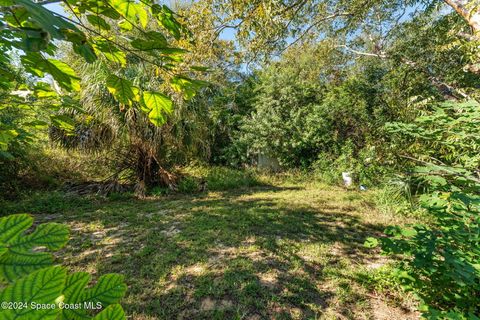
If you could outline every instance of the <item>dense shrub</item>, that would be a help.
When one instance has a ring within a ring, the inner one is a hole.
[[[226,167],[220,167],[190,166],[192,167],[187,167],[182,170],[184,176],[182,180],[180,180],[178,188],[181,192],[189,193],[201,191],[203,185],[205,186],[205,190],[218,191],[222,191],[254,186],[258,186],[262,184],[254,171],[233,169]]]
[[[63,192],[53,191],[31,191],[33,192],[23,193],[19,198],[14,201],[8,200],[0,200],[0,216],[5,215],[12,211],[37,213],[42,214],[47,214],[56,213],[81,207],[87,207],[91,205],[95,202],[94,196],[88,197],[82,197],[72,194],[68,195]]]
[[[424,316],[434,319],[440,318],[475,319],[480,315],[480,196],[480,181],[476,174],[479,163],[477,149],[480,132],[477,124],[480,119],[479,104],[475,102],[465,103],[445,103],[434,106],[430,112],[416,119],[415,123],[403,124],[390,124],[392,132],[410,137],[410,147],[411,157],[419,159],[417,163],[422,164],[413,168],[415,175],[426,184],[428,192],[419,197],[421,204],[429,213],[429,223],[405,227],[391,226],[385,232],[388,237],[379,239],[369,239],[366,245],[375,246],[379,241],[385,254],[394,254],[402,258],[396,273],[406,289],[411,290],[418,296]]]
[[[365,61],[360,63],[358,67],[347,68],[340,72],[335,69],[335,63],[340,63],[346,58],[344,53],[330,49],[325,43],[314,46],[302,46],[293,48],[282,56],[281,60],[270,65],[257,73],[257,79],[251,90],[251,111],[241,119],[238,129],[233,133],[235,137],[230,146],[224,149],[230,159],[237,156],[237,163],[254,163],[260,154],[276,159],[284,169],[299,168],[312,169],[323,179],[330,182],[337,182],[342,171],[350,171],[355,174],[359,183],[368,185],[378,183],[386,173],[393,170],[384,164],[390,160],[383,143],[387,136],[384,129],[384,124],[395,119],[399,119],[405,104],[398,104],[392,109],[390,103],[397,103],[389,98],[390,85],[385,79],[389,65],[379,61]]]

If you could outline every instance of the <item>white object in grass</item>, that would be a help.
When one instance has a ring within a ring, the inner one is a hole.
[[[347,188],[351,186],[353,182],[352,175],[351,177],[351,172],[342,172],[342,176],[345,187],[347,187]]]

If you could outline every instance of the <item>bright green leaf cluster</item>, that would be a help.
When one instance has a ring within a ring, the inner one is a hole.
[[[152,123],[159,126],[166,122],[165,114],[171,114],[173,110],[173,105],[171,100],[166,96],[160,93],[154,92],[149,92],[147,91],[143,93],[142,99],[142,103]]]
[[[430,213],[431,223],[407,227],[391,226],[384,231],[388,237],[377,239],[368,239],[365,245],[372,248],[379,242],[385,254],[393,254],[403,258],[396,274],[405,289],[413,291],[420,298],[422,315],[431,319],[477,319],[480,314],[480,262],[480,183],[477,172],[480,161],[478,150],[480,131],[478,124],[480,120],[479,104],[473,100],[462,103],[449,102],[434,106],[428,113],[416,118],[413,123],[391,123],[386,128],[393,134],[408,137],[411,147],[406,149],[414,156],[422,159],[422,166],[416,165],[413,169],[415,176],[425,187],[428,192],[419,196],[419,203]]]
[[[3,129],[5,130],[0,130],[0,150],[2,151],[6,151],[8,146],[8,143],[15,138],[19,134],[14,130],[7,130]]]
[[[91,279],[89,273],[81,272],[68,274],[65,268],[53,265],[53,258],[51,254],[38,249],[43,248],[52,251],[58,250],[65,245],[69,237],[69,230],[65,225],[54,223],[39,224],[33,232],[25,233],[33,225],[33,218],[26,214],[9,215],[0,219],[0,281],[7,282],[7,286],[0,291],[0,300],[3,304],[0,310],[0,319],[19,319],[24,320],[47,319],[89,319],[122,320],[126,318],[118,301],[125,295],[126,287],[120,274],[108,274],[100,277],[93,287],[86,288]]]
[[[0,219],[0,247],[4,249],[0,259],[0,279],[11,282],[34,271],[53,264],[53,257],[50,253],[33,250],[39,247],[45,247],[50,250],[57,250],[64,246],[68,240],[69,232],[68,228],[64,225],[52,223],[39,225],[34,232],[25,235],[25,232],[33,225],[33,218],[25,214],[6,216]]]
[[[56,57],[57,45],[62,42],[68,42],[75,53],[89,63],[101,60],[108,68],[109,75],[106,80],[106,86],[120,105],[144,110],[153,124],[162,125],[173,107],[173,100],[163,93],[158,92],[159,87],[134,87],[127,75],[131,63],[146,69],[157,77],[165,75],[173,91],[184,93],[186,99],[191,99],[204,83],[190,79],[184,75],[200,70],[180,65],[187,51],[171,45],[173,41],[184,39],[190,40],[191,35],[187,28],[179,22],[177,15],[166,6],[146,1],[120,0],[88,1],[63,1],[64,9],[72,18],[50,11],[43,3],[30,0],[9,0],[1,2],[0,11],[2,27],[0,33],[0,89],[13,90],[12,81],[16,76],[15,71],[4,67],[12,64],[11,57],[12,52],[19,55],[24,70],[37,79],[51,77],[54,81],[55,91],[44,86],[35,91],[35,98],[37,103],[45,99],[56,99],[61,106],[66,94],[74,94],[81,89],[81,80],[72,67]],[[67,131],[73,131],[73,123],[63,114],[50,117],[50,124]],[[13,139],[12,133],[17,128],[3,128],[0,122],[0,146],[3,150]],[[20,106],[20,101],[17,101],[9,106]],[[51,105],[51,100],[44,100],[45,105]]]

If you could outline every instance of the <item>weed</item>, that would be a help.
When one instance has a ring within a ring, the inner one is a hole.
[[[199,191],[199,186],[202,180],[206,185],[206,189],[212,191],[222,191],[262,185],[254,171],[244,170],[239,170],[223,167],[186,167],[181,170],[185,177],[179,182],[178,190],[184,193],[193,193]]]

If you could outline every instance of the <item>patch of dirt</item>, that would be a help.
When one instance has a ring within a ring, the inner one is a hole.
[[[255,244],[257,240],[256,239],[254,236],[251,236],[247,237],[243,242],[242,240],[242,245],[246,246]]]
[[[378,255],[374,255],[376,256],[371,257],[365,261],[366,265],[367,268],[373,270],[378,269],[386,265],[389,261],[389,260],[387,257]]]
[[[265,273],[259,274],[259,278],[260,282],[263,286],[268,288],[270,289],[274,289],[278,284],[277,274],[274,272],[269,272]]]
[[[172,226],[167,230],[162,230],[161,233],[168,237],[172,237],[181,232],[181,231],[174,226]]]
[[[205,266],[199,264],[195,264],[185,268],[185,269],[182,271],[188,275],[198,276],[205,272]]]
[[[216,301],[212,299],[209,297],[203,299],[200,306],[200,310],[203,311],[207,311],[229,309],[233,306],[233,302],[229,300],[225,299],[223,299],[220,301]]]
[[[233,306],[233,302],[229,300],[225,299],[223,299],[222,301],[221,299],[220,305],[222,309],[228,309],[232,307]]]
[[[174,211],[170,209],[165,209],[155,212],[150,212],[142,214],[143,213],[139,213],[140,216],[143,216],[147,218],[151,218],[155,216],[165,216],[174,213]]]
[[[203,299],[201,303],[200,310],[203,311],[210,311],[215,309],[215,301],[210,298],[206,297],[208,298]]]
[[[415,320],[420,319],[420,314],[417,312],[413,312],[408,310],[404,310],[400,308],[393,307],[388,305],[383,301],[379,299],[372,299],[371,302],[373,317],[376,320]]]

